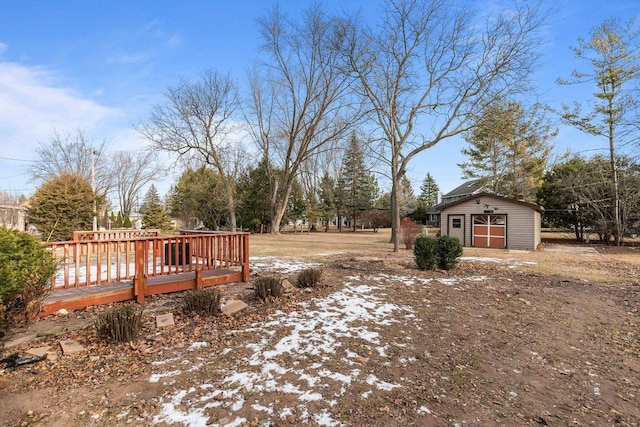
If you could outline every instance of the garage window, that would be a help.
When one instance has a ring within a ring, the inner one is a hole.
[[[452,221],[452,228],[461,228],[461,219],[459,218],[453,218]]]

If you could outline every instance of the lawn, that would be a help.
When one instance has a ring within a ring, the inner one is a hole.
[[[252,275],[272,275],[294,281],[298,270],[310,267],[323,267],[322,286],[282,300],[257,301],[246,283],[224,287],[225,298],[243,298],[251,308],[234,318],[201,318],[185,316],[179,309],[180,294],[157,297],[147,303],[142,335],[136,343],[116,346],[97,342],[90,321],[103,307],[60,318],[54,317],[37,322],[31,329],[42,333],[10,351],[25,351],[28,347],[53,345],[62,339],[77,339],[88,351],[73,355],[54,354],[58,358],[14,370],[0,371],[0,417],[6,425],[145,425],[308,426],[414,425],[419,426],[492,425],[639,425],[640,343],[638,336],[640,258],[636,249],[616,250],[551,243],[536,252],[466,249],[456,271],[422,272],[414,268],[411,251],[391,252],[388,229],[377,232],[313,233],[251,236]],[[154,314],[173,312],[176,325],[158,329],[154,323]]]

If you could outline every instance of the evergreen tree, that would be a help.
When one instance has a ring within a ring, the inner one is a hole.
[[[78,175],[65,173],[57,177],[43,183],[36,191],[30,201],[30,206],[28,210],[28,215],[30,223],[36,226],[46,240],[61,241],[72,239],[73,231],[92,230],[94,200],[99,204],[89,182]]]
[[[336,205],[335,200],[335,180],[325,171],[319,186],[319,205],[321,213],[321,217],[325,224],[325,232],[329,230],[330,222],[335,212]]]
[[[162,201],[158,192],[154,184],[151,184],[143,199],[143,201],[139,209],[140,213],[144,214],[146,210],[151,203],[155,203],[161,205],[162,205]]]
[[[115,224],[115,228],[123,228],[124,226],[124,222],[123,217],[121,212],[119,211],[117,215]]]
[[[254,168],[249,169],[240,179],[238,186],[238,205],[237,214],[240,219],[243,226],[262,231],[270,225],[270,205],[269,201],[270,187],[270,179],[268,173],[267,160],[263,160]]]
[[[595,87],[594,97],[586,112],[582,112],[582,106],[576,103],[573,109],[563,104],[562,121],[588,134],[601,137],[607,141],[609,154],[609,167],[612,201],[609,208],[613,231],[617,245],[621,245],[624,232],[620,182],[616,161],[619,157],[618,151],[632,143],[637,145],[638,113],[637,95],[640,78],[640,34],[634,27],[633,18],[623,25],[618,19],[609,19],[593,29],[588,40],[580,38],[577,47],[571,48],[577,58],[585,61],[591,69],[586,72],[574,70],[570,81],[558,79],[559,84],[572,84],[585,83]]]
[[[416,209],[418,203],[413,191],[410,181],[404,176],[401,181],[400,193],[398,199],[398,208],[402,218],[408,214]]]
[[[305,219],[307,215],[308,205],[304,197],[304,194],[301,183],[296,179],[293,184],[292,187],[284,217],[285,222],[291,222],[295,225],[298,220]]]
[[[217,230],[225,221],[229,214],[227,207],[227,202],[217,173],[211,167],[203,167],[195,169],[189,168],[183,172],[175,186],[172,187],[168,201],[171,213],[185,222],[189,226],[193,226],[196,218],[202,222],[206,228]]]
[[[434,206],[438,203],[438,194],[440,190],[434,178],[428,173],[427,173],[420,187],[421,192],[418,200],[420,207],[425,209],[425,211]]]
[[[356,228],[356,222],[358,213],[372,208],[379,194],[378,185],[374,175],[367,169],[360,143],[355,133],[353,133],[350,138],[348,146],[344,157],[341,171],[340,188],[343,192],[342,196],[341,205],[350,217],[354,232]]]
[[[526,112],[520,102],[509,102],[505,104],[499,103],[489,105],[476,120],[473,130],[464,136],[470,146],[461,152],[469,157],[469,161],[458,165],[463,169],[463,178],[481,178],[488,189],[495,193],[511,197],[523,196],[528,199],[532,199],[541,183],[551,148],[549,142],[558,132],[549,125],[537,106]]]
[[[159,229],[164,231],[168,231],[172,229],[173,225],[171,219],[168,214],[164,211],[161,205],[152,201],[147,207],[143,216],[142,223],[142,229]]]
[[[132,228],[132,223],[130,219],[129,214],[125,214],[124,217],[123,223],[123,227],[129,229],[127,228]]]

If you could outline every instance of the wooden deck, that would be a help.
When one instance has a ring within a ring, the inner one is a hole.
[[[143,303],[145,296],[203,288],[220,284],[247,281],[249,277],[248,233],[194,233],[184,232],[179,236],[154,236],[114,240],[93,240],[53,243],[48,244],[61,268],[52,279],[52,291],[46,298],[41,316],[49,315],[61,309],[74,310],[90,306],[134,299]]]

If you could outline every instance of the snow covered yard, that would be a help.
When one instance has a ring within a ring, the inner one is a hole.
[[[180,357],[156,364],[156,372],[149,378],[150,382],[162,381],[168,385],[185,370],[212,372],[207,380],[174,391],[160,400],[162,410],[152,419],[156,423],[177,423],[194,427],[210,425],[240,426],[256,419],[267,425],[284,420],[291,425],[302,424],[337,426],[344,424],[335,416],[335,408],[344,408],[343,398],[366,401],[376,394],[392,395],[394,390],[406,387],[406,378],[381,378],[376,367],[411,363],[411,359],[390,357],[413,347],[413,332],[422,329],[411,304],[425,305],[425,301],[409,301],[405,304],[390,303],[395,288],[404,287],[415,293],[423,286],[454,286],[463,293],[466,282],[483,282],[487,277],[423,279],[410,275],[379,273],[364,274],[348,276],[343,288],[323,298],[300,303],[301,310],[288,313],[276,312],[268,322],[252,324],[248,329],[229,331],[231,337],[245,337],[249,343],[211,351],[206,342],[196,342]],[[304,268],[318,266],[298,261],[287,262],[267,257],[252,260],[252,265],[268,271],[292,273]],[[428,418],[432,412],[426,405],[415,405],[413,418]],[[222,359],[224,368],[217,369]]]

